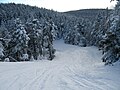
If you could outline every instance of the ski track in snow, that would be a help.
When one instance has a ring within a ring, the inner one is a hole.
[[[58,41],[55,41],[54,47],[56,48],[56,56],[54,60],[53,61],[43,60],[36,61],[32,62],[17,62],[19,63],[11,62],[1,62],[0,65],[0,90],[120,90],[120,77],[119,79],[120,73],[120,65],[118,62],[116,65],[112,66],[104,66],[104,65],[101,61],[101,55],[99,51],[98,51],[96,47],[81,47],[70,45],[64,44],[62,40]]]

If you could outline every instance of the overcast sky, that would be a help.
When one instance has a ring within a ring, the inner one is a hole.
[[[0,0],[0,3],[9,3],[7,2],[11,3],[9,2],[19,3],[28,4],[33,6],[44,7],[48,9],[51,9],[61,12],[73,10],[83,9],[96,8],[108,8],[106,7],[112,8],[114,6],[115,2],[115,1],[110,3],[110,0]]]

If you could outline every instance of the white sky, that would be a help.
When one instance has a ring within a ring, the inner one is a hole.
[[[114,6],[116,2],[115,1],[110,3],[110,0],[0,0],[0,4],[2,2],[4,3],[8,2],[6,3],[10,2],[19,3],[28,4],[33,6],[44,7],[48,9],[51,9],[62,12],[66,11],[75,10],[82,9],[97,8],[105,8],[109,7],[110,8]]]

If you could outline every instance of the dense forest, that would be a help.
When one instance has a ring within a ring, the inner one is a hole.
[[[20,61],[26,61],[44,59],[53,60],[55,56],[55,51],[56,51],[53,46],[53,42],[54,40],[63,39],[65,43],[75,45],[82,47],[90,46],[94,46],[98,47],[98,49],[102,51],[103,54],[102,61],[105,62],[105,65],[112,64],[120,59],[120,11],[119,9],[120,5],[120,1],[118,1],[114,9],[110,10],[107,8],[103,10],[104,9],[87,10],[82,11],[79,16],[79,11],[77,14],[73,12],[68,12],[62,13],[51,10],[48,10],[44,8],[33,7],[31,6],[20,4],[11,3],[5,4],[0,3],[0,61],[9,61],[13,62]],[[88,13],[85,17],[81,17],[87,13]]]
[[[106,10],[107,9],[82,9],[80,10],[71,11],[65,12],[65,13],[78,17],[82,18],[87,19],[94,22],[96,18],[95,17],[99,14],[97,13],[102,13],[104,15],[109,14],[112,10],[113,9],[108,9],[108,13]]]

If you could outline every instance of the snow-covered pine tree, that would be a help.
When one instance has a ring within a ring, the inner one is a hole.
[[[47,19],[49,20],[47,20],[48,22],[49,27],[50,25],[51,37],[51,41],[52,43],[54,39],[55,40],[57,37],[58,29],[54,22],[53,21],[51,17]]]
[[[73,45],[84,46],[82,47],[86,46],[86,41],[84,36],[83,35],[84,33],[82,29],[84,28],[78,23],[77,26],[76,24],[72,30],[69,30],[69,31],[65,38],[65,43],[71,44]]]
[[[82,29],[83,27],[82,32],[83,30],[83,36],[84,36],[86,40],[86,44],[87,46],[91,46],[90,41],[91,43],[91,32],[93,23],[92,22],[88,20],[84,20],[84,24],[82,24]]]
[[[113,13],[114,14],[111,14],[109,18],[110,26],[106,32],[105,36],[103,38],[100,42],[100,44],[102,45],[103,55],[103,59],[102,57],[103,61],[104,63],[105,61],[105,65],[111,64],[119,60],[120,58],[120,14],[119,16],[120,11],[119,13],[120,9],[119,11],[120,1],[118,1],[118,2]]]
[[[97,17],[95,22],[94,22],[92,31],[91,32],[91,37],[90,44],[92,45],[99,46],[99,42],[102,38],[102,37],[104,34],[104,26],[105,22],[104,19],[105,21],[105,16],[100,12]]]
[[[76,32],[76,37],[75,35],[76,39],[75,42],[77,42],[77,45],[80,46],[85,47],[86,45],[86,44],[85,31],[84,26],[79,23],[77,24],[76,24],[74,28],[75,28]]]
[[[103,41],[102,39],[100,43],[104,46],[102,48],[103,52],[103,56],[102,59],[104,63],[105,61],[105,65],[111,64],[119,60],[120,52],[120,46],[118,46],[118,40],[117,35],[113,32],[107,32],[106,35],[105,34]]]
[[[0,61],[4,61],[4,47],[1,40],[0,41]]]
[[[1,57],[2,61],[5,61],[5,58],[9,58],[7,56],[7,51],[6,50],[8,46],[8,44],[10,40],[11,39],[8,39],[0,38],[0,59]]]
[[[69,31],[64,39],[64,42],[68,44],[72,44],[72,40],[73,41],[71,37],[72,36],[71,33],[72,30],[70,28]]]
[[[42,42],[43,38],[43,27],[40,23],[38,19],[34,19],[33,18],[32,23],[27,23],[29,24],[27,28],[28,30],[30,39],[28,43],[30,53],[30,57],[35,59],[36,60],[41,59],[43,54],[43,51],[42,48],[43,50],[42,45],[43,40]]]
[[[1,21],[0,30],[0,38],[9,39],[10,39],[10,34],[6,26],[4,21]]]
[[[54,30],[53,26],[54,27],[53,25],[55,25],[50,23],[52,22],[50,18],[47,22],[46,20],[46,24],[43,31],[43,48],[44,56],[48,58],[47,59],[51,60],[55,57],[54,53],[55,55],[55,49],[53,47],[54,33],[53,34]]]
[[[64,25],[64,23],[59,23],[58,27],[57,38],[59,39],[63,38]]]
[[[27,34],[26,30],[25,30],[24,26],[19,18],[18,17],[15,21],[15,27],[16,25],[15,30],[16,31],[13,31],[12,37],[10,42],[9,43],[7,50],[8,48],[8,53],[7,53],[9,58],[10,56],[12,60],[13,57],[13,61],[19,61],[23,60],[21,61],[25,60],[23,61],[28,60],[28,56],[27,52],[28,46],[28,42],[30,39]]]

